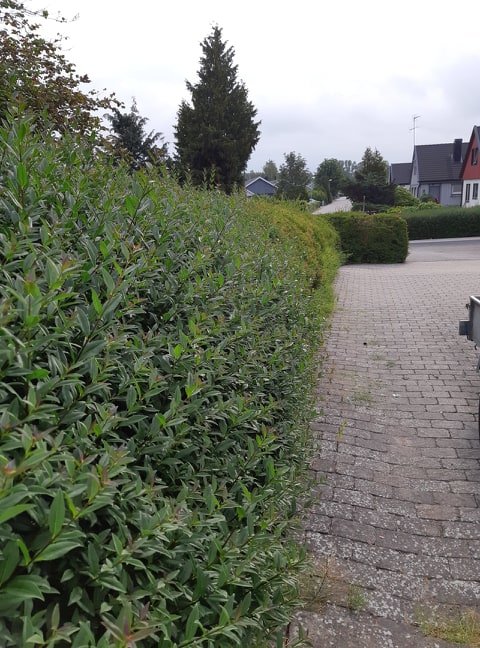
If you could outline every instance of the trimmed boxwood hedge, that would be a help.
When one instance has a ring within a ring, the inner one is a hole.
[[[368,214],[351,212],[343,213],[326,214],[327,220],[334,226],[340,236],[341,248],[346,258],[347,263],[400,263],[404,261],[408,253],[408,237],[406,223],[402,218],[396,215],[384,214]]]
[[[294,207],[247,203],[245,198],[179,187],[153,170],[132,175],[77,141],[36,136],[24,120],[0,131],[0,502],[0,633],[2,646],[189,648],[244,646],[276,637],[297,603],[296,574],[304,556],[290,532],[298,498],[304,494],[316,352],[324,320],[332,304],[331,283],[338,264],[333,228]]]
[[[401,215],[406,221],[410,240],[480,236],[480,207],[463,208],[461,207],[438,207],[431,210],[413,211],[402,211]]]

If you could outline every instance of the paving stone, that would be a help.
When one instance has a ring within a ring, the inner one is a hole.
[[[477,502],[474,495],[466,494],[444,493],[433,493],[432,495],[434,503],[444,505],[456,507],[460,507],[471,508],[477,509]]]
[[[374,527],[395,530],[401,529],[400,528],[402,518],[397,515],[389,513],[383,513],[376,510],[366,509],[357,507],[352,509],[353,516],[352,518],[363,524],[366,524]]]
[[[326,515],[323,515],[317,512],[312,513],[314,514],[310,513],[305,515],[303,519],[303,525],[305,530],[317,532],[322,533],[329,533],[332,528],[332,518]]]
[[[470,508],[459,508],[459,516],[461,521],[469,522],[473,522],[480,523],[480,508],[474,508],[468,507]]]
[[[401,500],[408,502],[418,503],[425,504],[431,504],[435,503],[435,496],[438,494],[428,491],[420,490],[413,488],[394,488],[393,492],[396,499]]]
[[[356,507],[333,501],[324,500],[319,502],[312,507],[312,514],[326,515],[332,518],[335,517],[340,519],[353,520],[354,518],[354,514],[359,510],[363,510]]]
[[[454,507],[450,506],[439,505],[419,504],[416,508],[417,513],[420,518],[426,518],[432,520],[452,520],[458,517],[458,513]]]
[[[454,648],[458,648],[458,644],[453,644],[423,636],[419,629],[404,623],[380,617],[374,617],[366,613],[353,613],[348,610],[334,606],[328,606],[319,613],[306,611],[299,614],[296,621],[305,629],[308,639],[315,648]],[[298,636],[294,626],[291,637]]]
[[[399,518],[397,530],[409,534],[418,535],[426,537],[439,537],[443,535],[443,529],[440,522],[431,520],[423,520],[416,518]]]
[[[361,542],[371,544],[375,544],[376,533],[375,528],[370,525],[362,524],[357,521],[334,519],[332,523],[332,533],[339,537],[349,538]]]
[[[455,493],[467,493],[471,494],[480,495],[480,482],[476,481],[453,481],[449,482],[450,490]]]
[[[455,559],[450,559],[450,568],[452,577],[459,580],[480,582],[480,561],[472,558],[459,558]]]
[[[374,509],[381,513],[393,513],[400,516],[409,517],[415,516],[415,505],[411,502],[403,500],[391,498],[376,497],[374,501]]]
[[[447,522],[443,524],[445,538],[455,538],[476,539],[480,538],[480,523],[461,522],[449,523]]]
[[[466,479],[467,476],[466,471],[442,468],[440,469],[427,469],[426,472],[428,478],[435,480],[442,481],[459,480]]]

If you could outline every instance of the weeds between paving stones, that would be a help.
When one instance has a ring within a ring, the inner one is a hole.
[[[306,609],[313,612],[320,612],[327,603],[332,603],[348,609],[352,612],[357,612],[365,608],[367,601],[363,588],[358,585],[347,582],[341,570],[332,557],[328,557],[321,565],[313,565],[311,571],[305,573],[300,582],[300,592]]]
[[[348,588],[346,598],[346,605],[351,611],[356,612],[361,610],[365,608],[367,601],[366,597],[363,590],[360,586],[351,584]]]
[[[343,420],[345,421],[342,421],[338,428],[335,440],[336,448],[335,448],[337,453],[339,449],[339,444],[343,441],[345,433],[345,430],[347,426],[347,421]]]
[[[418,621],[421,630],[425,635],[452,642],[471,648],[480,648],[480,613],[470,609],[455,615],[442,617],[436,616],[429,618],[421,615]]]
[[[352,394],[351,399],[352,403],[359,405],[360,404],[370,404],[373,400],[371,392],[368,390],[358,390]]]

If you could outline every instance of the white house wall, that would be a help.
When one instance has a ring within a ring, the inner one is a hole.
[[[469,180],[463,182],[462,205],[465,207],[471,207],[480,206],[480,180]],[[473,187],[474,183],[478,185],[478,195],[477,199],[472,199],[473,193]],[[468,184],[470,187],[470,197],[469,202],[466,202],[467,186]]]

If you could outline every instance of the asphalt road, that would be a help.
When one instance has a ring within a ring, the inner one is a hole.
[[[418,240],[410,241],[409,246],[409,253],[406,262],[409,263],[413,262],[456,261],[480,260],[480,237],[473,237],[469,238],[441,239]]]
[[[320,208],[312,213],[317,214],[332,213],[342,211],[350,211],[352,207],[352,203],[348,198],[344,197],[339,197],[330,203]]]

